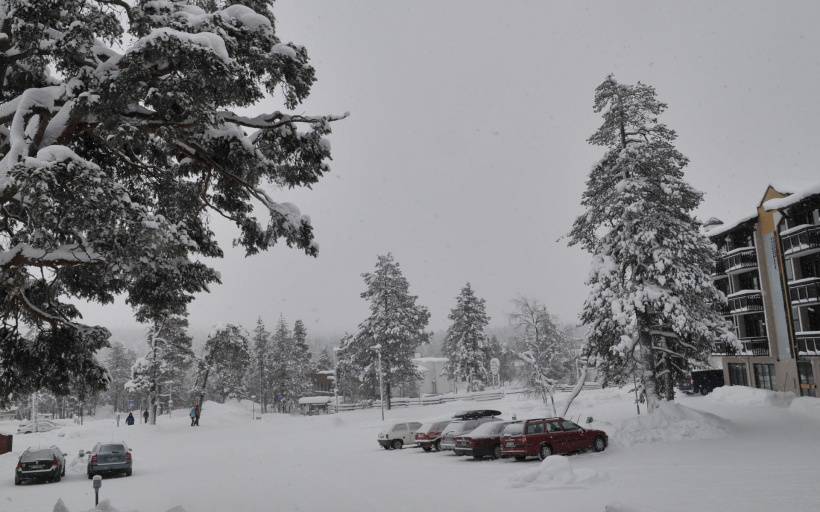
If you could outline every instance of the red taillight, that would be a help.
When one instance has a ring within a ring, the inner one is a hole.
[[[17,466],[16,467],[17,470],[22,470],[22,466],[23,467],[21,462],[18,462]]]
[[[59,465],[59,460],[58,460],[55,455],[54,459],[53,457],[52,466],[55,467]]]
[[[91,456],[90,463],[92,464],[96,464],[97,462],[97,455],[95,454]]]
[[[131,462],[132,460],[132,454],[130,452],[126,452],[126,460],[127,462]]]

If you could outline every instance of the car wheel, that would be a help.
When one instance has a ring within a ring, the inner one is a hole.
[[[21,479],[19,477],[15,477],[14,481],[14,485],[20,485],[21,483]]]
[[[495,459],[500,459],[501,457],[501,450],[500,446],[496,446],[493,451],[492,458]]]
[[[423,446],[422,449],[426,452],[431,452],[432,448],[431,446]]]
[[[125,476],[128,477],[132,476],[132,470],[130,467],[129,469],[125,471]]]
[[[434,451],[438,452],[441,450],[440,441],[441,440],[437,440],[433,445],[433,447]]]
[[[516,455],[514,458],[515,460],[521,462],[519,461],[524,461],[526,458],[526,456],[520,455]]]
[[[63,465],[61,472],[61,476],[65,477],[65,468]]]
[[[602,452],[606,447],[606,443],[603,437],[599,436],[597,437],[596,437],[593,443],[593,450],[596,452]]]
[[[53,477],[52,481],[55,482],[60,482],[60,481],[62,477],[60,472],[56,472],[58,473]]]
[[[481,455],[473,455],[474,460],[483,460],[483,456]]]
[[[88,474],[87,472],[87,475],[88,479],[92,479],[94,475],[92,475],[94,474],[89,472]]]
[[[699,391],[700,391],[700,394],[704,396],[708,394],[711,390],[705,387],[701,387]]]
[[[383,449],[387,450],[391,449],[391,446],[388,444],[384,444],[382,445]]]
[[[393,440],[391,445],[393,449],[397,449],[398,450],[402,449],[403,444],[402,440],[398,439],[394,439],[396,440]]]
[[[539,452],[539,459],[543,461],[545,459],[551,455],[552,455],[552,451],[550,446],[545,444],[540,447]]]

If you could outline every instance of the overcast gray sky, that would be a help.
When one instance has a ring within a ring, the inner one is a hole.
[[[393,251],[420,302],[431,310],[431,329],[442,331],[459,288],[468,280],[486,301],[494,325],[505,325],[511,299],[519,293],[543,300],[563,321],[574,322],[586,294],[587,256],[559,240],[574,219],[587,173],[602,151],[584,142],[600,121],[591,109],[593,89],[610,71],[621,81],[650,83],[670,106],[663,119],[679,133],[679,149],[691,159],[687,179],[706,195],[699,215],[732,219],[753,210],[768,182],[802,185],[820,179],[815,163],[820,161],[818,138],[820,67],[820,2],[677,2],[415,1],[278,0],[276,10],[280,37],[308,46],[319,80],[300,111],[314,114],[350,111],[352,117],[334,126],[332,172],[310,192],[278,192],[278,198],[292,201],[313,219],[321,251],[317,260],[283,246],[249,259],[230,247],[233,231],[216,222],[227,252],[224,260],[216,263],[224,282],[198,298],[191,308],[191,325],[203,330],[217,322],[238,322],[250,327],[259,315],[273,323],[281,313],[291,321],[301,317],[314,333],[329,334],[352,331],[367,314],[360,274],[373,268],[377,254]],[[86,319],[119,329],[134,325],[130,309],[121,305],[86,309]]]

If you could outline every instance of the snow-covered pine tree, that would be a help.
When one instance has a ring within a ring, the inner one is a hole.
[[[693,215],[703,196],[684,180],[684,169],[689,161],[674,147],[675,133],[657,119],[668,106],[657,99],[655,89],[640,82],[634,85],[621,84],[610,75],[595,90],[594,111],[602,115],[604,124],[588,139],[591,144],[606,147],[606,154],[591,170],[581,202],[587,211],[576,219],[569,236],[570,245],[578,244],[593,255],[593,266],[588,282],[591,289],[581,315],[582,322],[589,328],[588,354],[608,383],[619,384],[630,382],[633,374],[641,384],[650,412],[657,406],[656,398],[670,399],[674,397],[674,383],[690,361],[705,362],[715,341],[733,341],[718,308],[726,299],[713,285],[709,272],[716,256],[714,245],[700,233],[700,225]]]
[[[183,378],[193,362],[192,338],[186,332],[188,325],[187,319],[179,317],[172,317],[155,324],[148,334],[147,341],[149,349],[146,355],[136,360],[132,368],[132,377],[126,384],[126,389],[131,392],[144,394],[147,399],[150,424],[155,425],[160,394],[164,392],[172,398],[170,391],[175,387],[179,393],[183,388]]]
[[[219,328],[206,340],[203,357],[199,360],[196,386],[198,397],[198,403],[202,405],[206,391],[214,393],[221,402],[233,398],[244,398],[247,394],[245,382],[245,374],[251,360],[250,348],[247,334],[240,326],[229,324]]]
[[[312,359],[312,355],[307,343],[307,330],[302,320],[296,320],[293,330],[294,353],[293,358],[294,367],[292,376],[293,388],[292,392],[298,397],[307,396],[313,388],[313,376],[315,369]]]
[[[291,409],[296,398],[292,385],[292,378],[294,365],[293,361],[295,350],[295,346],[292,334],[284,318],[280,316],[277,326],[272,335],[272,340],[270,372],[271,388],[275,401],[275,405],[278,411],[285,412]]]
[[[109,378],[109,383],[107,392],[108,396],[108,400],[113,406],[115,411],[123,411],[127,402],[125,384],[130,380],[132,367],[136,360],[136,355],[132,350],[126,349],[122,343],[114,342],[111,346],[105,365]]]
[[[316,75],[304,47],[280,41],[276,34],[271,0],[243,0],[241,4],[225,0],[0,0],[0,224],[0,281],[0,401],[43,387],[62,394],[73,375],[87,373],[89,389],[105,384],[92,379],[105,374],[92,355],[107,343],[108,330],[80,325],[79,299],[108,303],[122,293],[140,321],[157,322],[167,314],[182,315],[193,296],[220,278],[204,261],[223,256],[207,217],[217,214],[235,223],[239,233],[236,241],[251,255],[280,241],[316,256],[312,225],[293,204],[276,202],[268,185],[287,188],[313,185],[328,171],[330,123],[343,116],[311,116],[287,113],[308,96]],[[249,116],[236,112],[252,110],[267,95],[273,96],[283,109]],[[262,206],[262,218],[255,217],[255,206]]]
[[[338,356],[346,360],[346,367],[357,370],[359,380],[378,393],[379,388],[377,371],[378,353],[373,347],[380,346],[385,399],[389,409],[392,386],[416,381],[420,376],[412,360],[418,347],[422,344],[429,342],[430,333],[426,331],[430,316],[427,308],[416,304],[417,296],[409,294],[409,283],[402,273],[399,264],[393,258],[392,254],[378,256],[378,260],[374,271],[362,275],[367,289],[360,296],[369,302],[370,315],[359,326],[355,335],[343,339]]]
[[[469,282],[461,290],[456,300],[456,305],[451,311],[449,317],[452,323],[447,332],[442,348],[443,355],[449,359],[443,369],[450,379],[457,381],[467,381],[469,391],[481,390],[489,382],[489,370],[487,358],[487,340],[485,329],[490,319],[486,312],[484,299],[477,297]]]
[[[562,330],[558,327],[545,306],[535,300],[520,297],[514,300],[515,310],[510,319],[517,332],[516,347],[516,355],[527,364],[527,382],[540,394],[545,405],[553,407],[553,414],[557,416],[554,395],[556,386],[560,381],[568,376],[569,370],[568,362],[573,358],[571,342]]]
[[[331,370],[335,367],[329,351],[328,347],[324,347],[321,351],[317,360],[316,366],[317,370]]]
[[[261,318],[259,318],[253,333],[252,341],[253,343],[252,364],[249,370],[248,381],[250,386],[258,395],[261,411],[263,413],[267,412],[267,405],[269,392],[271,353],[270,333],[267,331]]]

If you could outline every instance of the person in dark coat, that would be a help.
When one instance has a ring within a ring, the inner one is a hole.
[[[131,411],[129,413],[126,419],[126,424],[130,426],[135,424],[135,419]]]
[[[195,426],[196,422],[196,406],[192,408],[189,414],[189,415],[191,419],[191,426]]]
[[[194,424],[195,426],[199,426],[199,421],[201,413],[201,407],[199,403],[198,402],[195,406],[195,413]]]
[[[144,422],[147,423],[148,423],[149,416],[149,412],[148,410],[144,410],[143,414]]]

